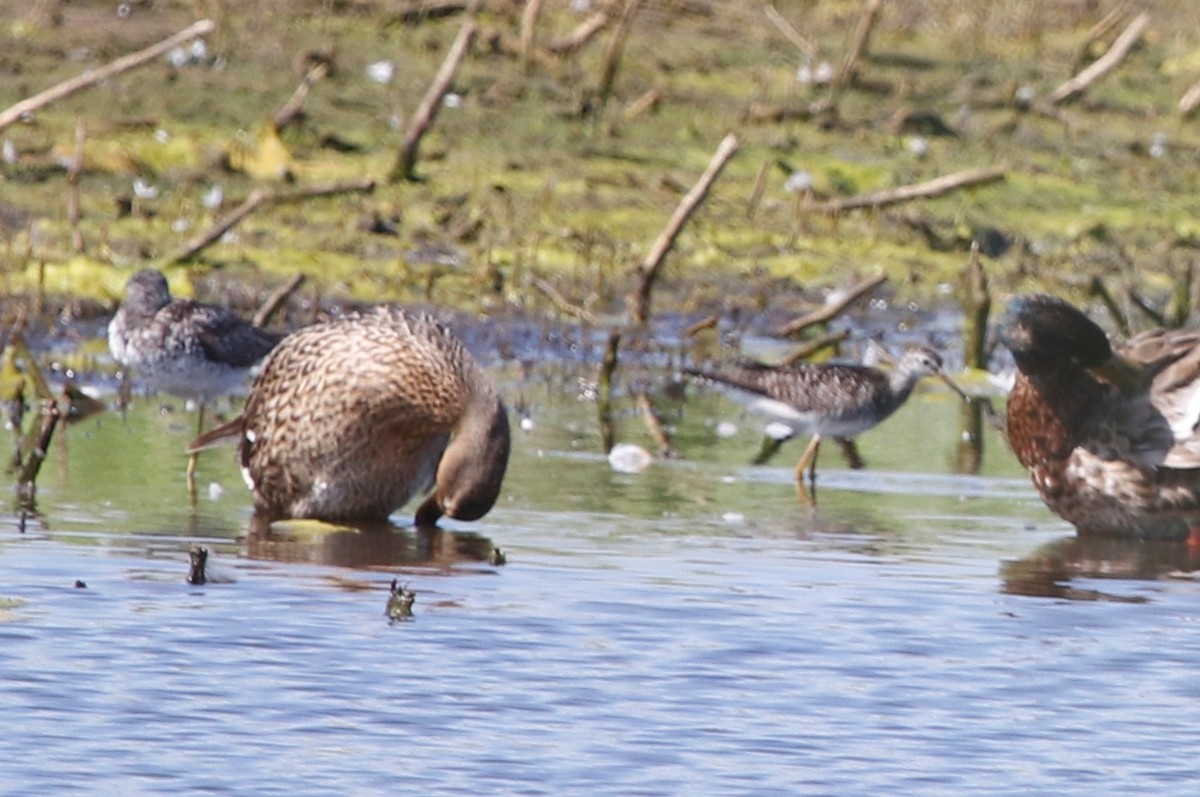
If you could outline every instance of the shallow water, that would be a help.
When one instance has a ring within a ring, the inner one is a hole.
[[[656,462],[642,474],[614,474],[598,451],[594,407],[558,382],[534,380],[508,386],[534,425],[518,436],[503,502],[480,523],[448,525],[442,534],[322,532],[300,524],[267,539],[249,532],[249,501],[227,451],[203,455],[198,506],[190,507],[183,487],[183,453],[195,417],[140,399],[125,419],[113,412],[75,424],[57,438],[39,484],[37,518],[7,517],[0,536],[1,793],[485,794],[1179,794],[1200,776],[1192,749],[1199,732],[1200,591],[1186,547],[1083,543],[1043,508],[999,438],[987,433],[981,475],[953,475],[957,411],[945,393],[920,394],[892,420],[860,440],[870,470],[848,471],[836,450],[822,450],[817,508],[800,506],[790,481],[798,441],[767,466],[749,467],[759,442],[755,423],[712,394],[666,408],[684,459]],[[391,623],[383,612],[393,577],[417,593],[412,620]],[[204,544],[221,583],[186,585],[187,550]],[[619,439],[648,442],[632,410],[618,422]],[[715,434],[721,420],[739,425],[731,438]],[[504,566],[487,563],[496,545],[508,556]]]

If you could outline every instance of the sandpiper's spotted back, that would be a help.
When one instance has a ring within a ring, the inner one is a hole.
[[[205,437],[212,439],[231,433],[240,435],[240,459],[258,511],[270,517],[308,517],[329,520],[380,520],[435,484],[434,493],[417,509],[417,525],[432,525],[442,515],[465,520],[477,519],[489,511],[498,496],[509,456],[510,442],[507,412],[492,381],[456,337],[428,317],[390,308],[382,308],[311,326],[288,336],[264,362],[239,419]]]
[[[998,324],[999,339],[1012,351],[1019,371],[1007,405],[1007,433],[1011,447],[1048,506],[1083,533],[1187,538],[1200,524],[1200,329],[1154,330],[1136,336],[1114,352],[1103,330],[1073,306],[1053,296],[1029,295],[1012,298]]]
[[[158,271],[148,269],[137,272],[128,282],[123,303],[108,326],[109,349],[117,362],[134,371],[155,390],[203,403],[238,388],[251,367],[264,357],[279,341],[280,335],[259,328],[222,308],[190,300],[172,299],[165,277]]]

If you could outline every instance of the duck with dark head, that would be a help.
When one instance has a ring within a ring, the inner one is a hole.
[[[1114,350],[1102,328],[1068,302],[1046,295],[1024,295],[1011,299],[997,327],[999,340],[1012,352],[1018,371],[1007,409],[1007,433],[1010,445],[1046,504],[1081,533],[1200,539],[1200,401],[1200,330],[1155,330],[1140,334]]]

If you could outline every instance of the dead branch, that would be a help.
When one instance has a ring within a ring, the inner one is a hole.
[[[980,260],[978,242],[973,240],[964,278],[964,348],[966,364],[970,368],[986,370],[988,362],[987,337],[987,329],[991,306],[991,299],[987,275]]]
[[[1076,49],[1076,55],[1073,61],[1074,69],[1078,69],[1085,61],[1089,60],[1089,55],[1093,44],[1105,37],[1116,28],[1129,13],[1129,4],[1122,2],[1109,11],[1106,15],[1089,30]]]
[[[850,336],[850,330],[840,330],[827,333],[804,343],[798,345],[789,352],[782,362],[788,365],[811,358],[819,352],[829,348],[835,348]]]
[[[683,333],[685,337],[694,337],[705,330],[714,329],[719,325],[719,315],[712,314],[688,326]]]
[[[656,108],[662,99],[662,93],[657,89],[649,89],[638,98],[626,106],[622,111],[621,116],[623,121],[629,121],[652,109]]]
[[[526,0],[520,22],[520,51],[523,68],[528,70],[533,66],[534,56],[536,23],[543,4],[543,0]]]
[[[812,326],[826,323],[839,315],[849,306],[888,280],[886,275],[881,273],[871,277],[853,286],[835,302],[827,304],[792,321],[779,327],[774,334],[778,337],[792,337]]]
[[[853,80],[857,73],[859,64],[867,49],[874,28],[878,21],[884,0],[866,0],[866,5],[855,32],[851,47],[838,72],[831,83],[831,92],[835,95]]]
[[[646,391],[642,390],[637,392],[637,403],[649,431],[657,446],[660,458],[676,458],[677,454],[673,447],[671,439],[654,408],[649,396]]]
[[[302,114],[304,105],[311,88],[328,74],[330,66],[328,62],[321,61],[309,69],[304,78],[291,97],[276,113],[273,120],[276,131],[281,130],[294,121]]]
[[[39,416],[42,422],[36,442],[22,466],[18,481],[18,492],[23,499],[31,500],[36,490],[36,479],[46,455],[61,414],[58,403],[54,398],[42,400]]]
[[[612,403],[616,370],[619,363],[619,350],[621,338],[621,330],[613,327],[610,331],[600,369],[597,385],[597,407],[600,431],[603,450],[606,455],[612,450],[615,442],[615,433],[612,416]]]
[[[633,324],[643,325],[648,321],[651,290],[660,270],[663,261],[672,248],[683,226],[706,197],[712,185],[728,161],[737,150],[739,145],[737,135],[727,134],[723,139],[705,171],[695,185],[682,199],[668,223],[652,246],[650,251],[639,266],[640,283],[630,300],[630,314]]]
[[[75,146],[72,161],[67,174],[68,194],[68,220],[71,233],[73,251],[78,254],[83,252],[84,244],[82,233],[80,228],[81,212],[80,179],[83,167],[84,149],[86,134],[86,128],[82,117],[76,117]]]
[[[599,320],[594,315],[584,308],[569,301],[552,284],[540,279],[534,279],[531,284],[546,296],[561,312],[578,318],[590,324],[598,324]]]
[[[792,24],[777,10],[773,4],[764,0],[764,11],[767,17],[778,30],[811,61],[815,61],[818,50],[816,42],[800,34]]]
[[[0,131],[5,129],[22,118],[44,107],[125,72],[141,66],[169,51],[173,48],[192,39],[207,35],[215,29],[215,24],[209,20],[200,20],[178,33],[156,44],[134,53],[121,57],[101,68],[87,71],[80,75],[63,82],[34,96],[21,101],[0,113]]]
[[[601,75],[596,92],[598,109],[603,109],[607,103],[612,91],[624,46],[634,18],[642,0],[626,0],[622,12],[604,55]]]
[[[1099,298],[1105,306],[1117,327],[1123,337],[1128,338],[1132,333],[1132,328],[1128,318],[1121,308],[1101,277],[1093,276],[1088,286],[1089,293]]]
[[[1149,13],[1143,12],[1134,18],[1113,43],[1107,52],[1082,71],[1061,85],[1047,97],[1045,102],[1052,107],[1075,99],[1119,64],[1137,42],[1150,21]]]
[[[813,204],[809,206],[814,212],[829,213],[838,213],[848,210],[862,208],[878,208],[889,205],[915,200],[935,197],[960,189],[989,183],[1004,179],[1009,168],[1004,164],[945,175],[926,182],[879,191],[859,196]]]
[[[609,15],[604,12],[597,12],[586,19],[564,38],[550,44],[545,48],[553,54],[560,57],[567,57],[581,49],[597,34],[606,27],[609,21]]]
[[[416,177],[414,172],[420,142],[434,122],[446,96],[449,92],[458,70],[476,35],[477,24],[473,14],[464,23],[460,29],[433,81],[423,98],[406,133],[390,176],[392,182],[403,180],[414,181]]]
[[[207,230],[189,240],[179,252],[163,261],[159,268],[178,264],[190,260],[201,251],[216,242],[227,232],[256,210],[261,205],[265,203],[268,195],[266,191],[256,187],[243,202],[224,217],[216,222]]]
[[[274,315],[292,294],[302,286],[305,281],[305,274],[296,274],[289,282],[280,287],[265,300],[253,317],[253,324],[258,327],[266,327]]]
[[[207,230],[191,239],[180,251],[161,262],[159,268],[175,265],[192,259],[200,252],[215,243],[226,233],[263,205],[272,204],[286,204],[346,193],[369,193],[375,188],[374,180],[364,179],[348,182],[318,185],[298,190],[274,193],[258,188],[254,189],[239,206],[217,221]]]

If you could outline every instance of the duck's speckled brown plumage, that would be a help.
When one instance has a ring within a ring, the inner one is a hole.
[[[1000,339],[1013,353],[1019,370],[1007,407],[1007,431],[1011,447],[1048,506],[1082,532],[1181,538],[1200,525],[1200,357],[1200,330],[1151,331],[1137,336],[1114,352],[1102,330],[1076,309],[1054,297],[1035,295],[1013,298],[999,324]]]
[[[108,326],[109,348],[115,360],[133,371],[155,390],[204,403],[239,388],[251,368],[279,342],[281,335],[257,327],[223,308],[191,300],[172,298],[165,277],[158,271],[147,269],[137,272],[127,283],[124,301]]]
[[[508,460],[510,441],[506,410],[491,380],[456,337],[427,317],[383,308],[313,326],[289,335],[264,362],[239,419],[196,443],[200,447],[225,434],[239,434],[241,462],[259,512],[272,517],[307,517],[328,520],[381,520],[435,484],[435,491],[417,512],[418,525],[431,525],[442,515],[471,521],[488,512],[496,500]]]

